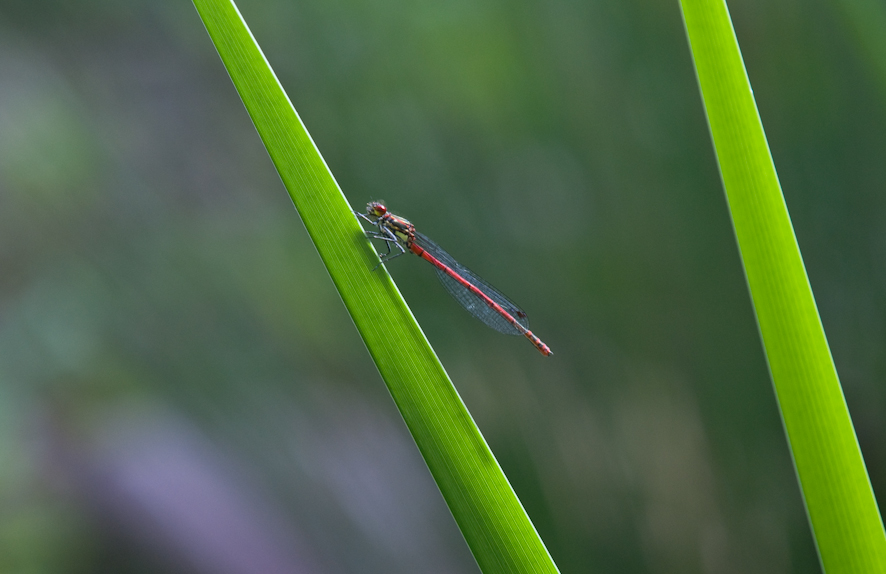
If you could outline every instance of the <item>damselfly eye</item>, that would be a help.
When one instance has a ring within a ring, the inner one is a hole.
[[[379,217],[385,215],[387,210],[385,206],[378,202],[372,202],[367,205],[367,214],[372,216]]]

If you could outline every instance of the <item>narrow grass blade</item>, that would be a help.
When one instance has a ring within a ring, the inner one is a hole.
[[[230,0],[193,0],[196,7],[326,267],[472,551],[483,573],[557,572],[555,566],[520,503],[437,358],[384,268],[372,271],[378,260],[326,165],[235,6]]]
[[[723,0],[681,0],[685,23],[735,231],[778,402],[822,565],[828,574],[886,572],[886,535],[822,326],[726,6]]]

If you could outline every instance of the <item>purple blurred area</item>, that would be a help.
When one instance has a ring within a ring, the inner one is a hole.
[[[307,572],[322,571],[306,550],[302,533],[296,532],[283,513],[262,496],[262,490],[242,477],[242,473],[203,436],[183,420],[168,413],[154,412],[134,412],[134,408],[122,408],[95,431],[101,444],[91,444],[75,438],[59,424],[47,425],[41,438],[45,439],[41,477],[61,495],[69,496],[88,512],[92,521],[123,544],[142,544],[145,550],[164,557],[173,568],[198,572],[228,572],[232,574]]]
[[[0,5],[0,572],[360,573],[464,573],[478,569],[318,257],[191,3],[4,0]],[[524,342],[487,329],[457,307],[425,264],[403,256],[389,268],[562,572],[806,573],[818,565],[757,333],[676,3],[554,0],[400,3],[242,1],[237,4],[352,206],[380,198],[521,305],[556,356],[546,360]],[[881,50],[886,7],[850,0],[828,5],[755,0],[729,7],[875,492],[886,496],[886,196],[886,51]]]
[[[290,468],[289,476],[298,479],[289,485],[277,485],[276,489],[240,459],[222,451],[188,421],[157,405],[137,403],[118,406],[105,411],[88,438],[77,434],[59,412],[47,413],[34,433],[37,479],[52,495],[76,504],[90,526],[107,538],[108,550],[119,561],[122,553],[149,555],[162,570],[231,574],[344,571],[371,565],[349,564],[334,551],[318,559],[318,543],[299,528],[293,516],[316,516],[307,527],[315,535],[329,526],[326,505],[334,505],[353,530],[348,536],[368,540],[379,553],[390,554],[403,569],[450,573],[464,568],[441,550],[445,542],[430,518],[440,511],[438,496],[401,431],[362,407],[344,400],[338,405],[350,421],[348,436],[322,420],[280,436],[283,448],[290,456],[279,464]],[[291,421],[301,418],[298,412],[292,412]]]

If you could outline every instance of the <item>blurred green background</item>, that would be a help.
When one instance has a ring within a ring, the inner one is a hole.
[[[353,207],[380,198],[527,309],[534,330],[556,353],[546,360],[521,338],[500,336],[457,308],[426,263],[405,256],[388,266],[562,572],[676,573],[813,572],[818,563],[771,388],[709,138],[677,2],[598,0],[443,0],[412,2],[241,0],[238,6]],[[0,568],[3,572],[402,573],[477,572],[477,568],[370,360],[190,2],[3,0],[0,4]],[[875,491],[886,497],[886,193],[886,6],[866,0],[754,0],[729,6],[787,201]]]

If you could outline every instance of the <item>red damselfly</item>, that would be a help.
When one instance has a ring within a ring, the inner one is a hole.
[[[448,292],[469,312],[488,326],[502,333],[524,336],[545,356],[553,355],[551,349],[529,330],[529,324],[527,314],[504,295],[454,259],[434,242],[415,230],[415,226],[408,220],[388,212],[386,206],[378,202],[372,202],[367,205],[366,214],[355,212],[357,216],[377,227],[377,231],[366,231],[369,237],[384,241],[388,251],[380,256],[381,262],[385,262],[404,254],[408,251],[423,258],[434,266],[441,282]],[[392,254],[391,245],[399,249],[398,253]]]

